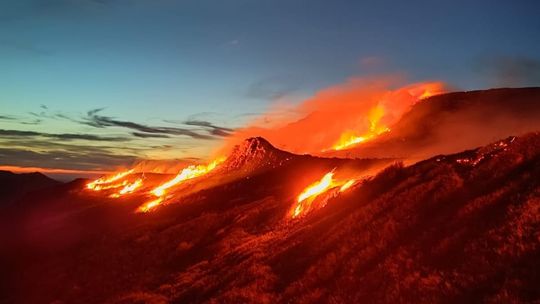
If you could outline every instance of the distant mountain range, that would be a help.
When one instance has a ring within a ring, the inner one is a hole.
[[[25,173],[17,174],[7,171],[0,170],[0,208],[8,205],[19,199],[28,193],[32,191],[38,190],[61,184],[61,183],[37,172],[33,173]]]

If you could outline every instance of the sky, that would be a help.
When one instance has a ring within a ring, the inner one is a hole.
[[[410,82],[433,80],[442,81],[459,90],[483,89],[498,86],[540,86],[540,1],[361,1],[233,0],[227,1],[117,0],[0,0],[0,168],[35,167],[79,172],[106,171],[143,159],[173,159],[195,161],[206,159],[222,140],[278,102],[298,103],[326,87],[345,82],[352,77],[391,74],[401,74]]]

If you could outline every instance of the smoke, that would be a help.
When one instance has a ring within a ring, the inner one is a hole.
[[[540,85],[540,60],[533,58],[518,56],[511,57],[509,56],[500,56],[496,57],[488,57],[480,59],[477,65],[478,71],[483,74],[491,85],[498,87],[513,87],[536,86]]]
[[[445,84],[438,82],[417,83],[397,88],[398,79],[394,77],[380,77],[378,78],[352,78],[343,83],[320,90],[314,96],[295,105],[275,105],[266,113],[253,120],[248,126],[238,129],[226,142],[219,153],[223,153],[245,138],[256,136],[262,136],[279,148],[296,153],[305,153],[316,154],[333,146],[344,132],[359,134],[369,131],[371,124],[369,117],[374,108],[383,110],[379,123],[390,127],[414,104],[421,99],[444,91]]]

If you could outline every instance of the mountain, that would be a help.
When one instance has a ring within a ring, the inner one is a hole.
[[[382,134],[375,139],[352,147],[346,150],[325,152],[322,156],[349,157],[394,157],[421,160],[439,154],[449,154],[487,144],[501,138],[525,133],[540,130],[540,87],[530,88],[506,88],[464,92],[455,92],[434,96],[416,104],[393,125],[390,132]]]
[[[232,153],[219,175],[207,178],[217,179],[236,170],[243,172],[238,177],[179,196],[176,201],[148,213],[133,213],[134,209],[147,198],[143,194],[117,200],[84,191],[82,182],[62,186],[60,190],[26,197],[45,201],[36,209],[1,216],[10,218],[18,225],[0,228],[8,246],[0,248],[5,290],[0,293],[6,303],[76,302],[81,303],[405,303],[459,303],[463,302],[528,303],[540,300],[539,280],[540,256],[540,133],[506,138],[482,147],[449,155],[439,155],[412,165],[393,164],[372,177],[366,176],[348,190],[325,198],[326,205],[302,217],[291,218],[289,211],[297,202],[298,193],[331,169],[339,173],[347,169],[355,171],[380,166],[390,161],[329,159],[281,153],[262,139],[250,139]],[[268,161],[283,161],[280,166]]]
[[[284,151],[280,150],[271,145],[268,141],[261,137],[247,138],[240,144],[234,147],[221,168],[227,171],[240,171],[245,173],[272,168],[283,165],[287,161],[291,159],[297,155]]]
[[[0,170],[0,207],[4,207],[14,202],[29,192],[38,190],[58,185],[61,183],[42,174],[37,172],[31,173],[24,173],[18,174],[7,171]]]

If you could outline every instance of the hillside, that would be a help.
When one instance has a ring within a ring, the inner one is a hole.
[[[61,192],[41,196],[44,207],[18,215],[19,226],[9,235],[12,251],[4,251],[8,286],[4,294],[7,302],[37,303],[41,302],[184,303],[283,303],[423,302],[529,302],[540,299],[539,280],[540,246],[540,133],[505,139],[484,147],[452,155],[435,157],[408,167],[396,164],[352,187],[348,192],[329,198],[325,207],[298,219],[291,219],[288,212],[297,194],[317,176],[340,165],[366,167],[366,162],[290,155],[271,150],[271,155],[284,155],[292,159],[280,165],[271,166],[242,177],[178,196],[177,201],[149,213],[132,213],[143,198],[136,196],[120,201],[87,194],[80,183],[67,184]],[[260,153],[243,153],[272,149],[259,139],[247,142],[241,154],[261,159]],[[47,206],[56,206],[53,213]]]
[[[4,207],[19,199],[29,192],[46,188],[61,184],[61,183],[37,172],[16,174],[9,171],[0,171],[0,207]]]

